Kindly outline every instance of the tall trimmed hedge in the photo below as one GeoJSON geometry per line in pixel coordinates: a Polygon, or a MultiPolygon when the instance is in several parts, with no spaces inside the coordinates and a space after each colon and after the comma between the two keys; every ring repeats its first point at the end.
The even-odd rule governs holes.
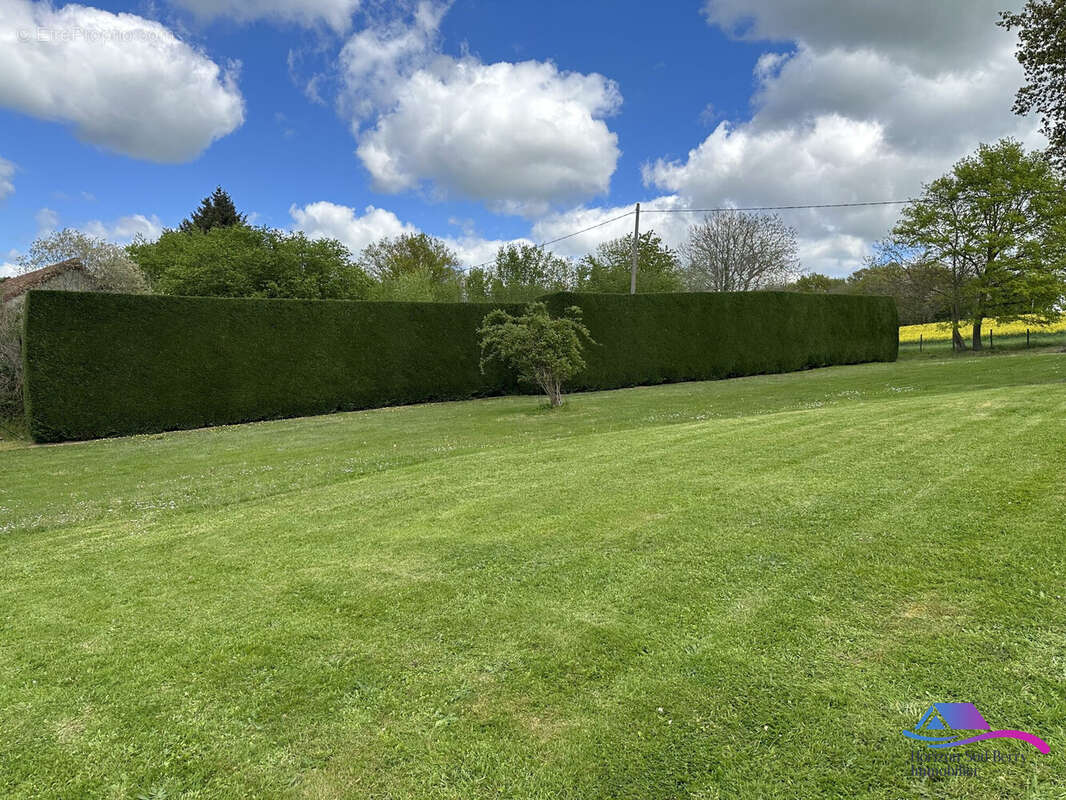
{"type": "MultiPolygon", "coordinates": [[[[428,401],[458,399],[521,391],[511,376],[498,365],[481,374],[476,330],[492,305],[475,304],[221,299],[35,291],[27,295],[24,342],[26,411],[31,432],[37,441],[56,441],[158,431],[428,401]]],[[[553,311],[577,304],[598,345],[586,348],[587,369],[571,384],[577,390],[788,371],[824,365],[896,359],[898,327],[894,300],[886,298],[759,292],[755,293],[612,295],[559,293],[545,299],[553,311]]]]}
{"type": "Polygon", "coordinates": [[[558,293],[546,299],[553,314],[570,305],[581,307],[586,325],[599,345],[585,348],[587,368],[569,384],[573,390],[598,389],[689,380],[704,380],[800,370],[815,367],[876,361],[895,361],[898,349],[898,319],[895,300],[882,297],[759,291],[731,293],[671,293],[639,295],[558,293]]]}
{"type": "Polygon", "coordinates": [[[476,329],[493,305],[428,303],[199,298],[37,291],[28,294],[25,325],[26,407],[31,435],[38,441],[56,441],[158,431],[437,400],[458,399],[518,391],[514,381],[501,366],[481,374],[476,329]]]}

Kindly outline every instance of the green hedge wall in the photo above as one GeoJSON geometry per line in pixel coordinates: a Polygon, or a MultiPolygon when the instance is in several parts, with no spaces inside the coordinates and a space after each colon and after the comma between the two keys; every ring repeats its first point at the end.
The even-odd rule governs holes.
{"type": "Polygon", "coordinates": [[[38,441],[56,441],[169,430],[436,400],[458,399],[518,391],[514,381],[501,367],[480,374],[476,329],[492,305],[468,304],[228,299],[36,291],[28,293],[25,324],[26,411],[31,434],[38,441]]]}
{"type": "Polygon", "coordinates": [[[597,346],[585,348],[587,368],[570,383],[573,390],[599,389],[690,380],[703,380],[792,371],[829,365],[896,360],[898,348],[898,319],[895,300],[882,297],[759,291],[738,293],[672,293],[639,295],[558,293],[546,299],[553,314],[572,304],[579,306],[597,346]]]}
{"type": "MultiPolygon", "coordinates": [[[[391,405],[529,391],[497,365],[481,375],[476,329],[492,305],[474,304],[222,299],[34,291],[27,295],[24,342],[26,410],[31,433],[37,441],[56,441],[169,430],[391,405]]],[[[889,298],[761,292],[756,293],[612,295],[559,293],[545,299],[554,312],[578,304],[598,345],[587,349],[588,368],[572,382],[573,389],[595,389],[786,371],[833,364],[895,359],[898,347],[896,304],[889,298]]]]}

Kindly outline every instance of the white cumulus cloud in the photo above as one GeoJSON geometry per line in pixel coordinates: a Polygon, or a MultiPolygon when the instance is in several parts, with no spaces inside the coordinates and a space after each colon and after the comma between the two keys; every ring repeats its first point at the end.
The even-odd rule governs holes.
{"type": "Polygon", "coordinates": [[[159,238],[163,231],[163,226],[159,217],[154,215],[133,214],[121,217],[109,224],[99,220],[92,220],[81,227],[85,233],[119,244],[127,244],[139,236],[151,241],[159,238]]]}
{"type": "Polygon", "coordinates": [[[424,188],[437,197],[457,196],[481,201],[493,211],[531,215],[545,214],[552,205],[606,193],[619,156],[617,138],[604,121],[622,105],[617,84],[601,75],[566,72],[550,62],[527,61],[486,64],[470,54],[456,59],[437,51],[437,30],[444,8],[424,1],[409,25],[391,24],[368,28],[351,37],[341,54],[341,66],[347,89],[342,105],[350,113],[359,157],[379,190],[393,193],[424,188]]]}
{"type": "MultiPolygon", "coordinates": [[[[674,194],[689,207],[789,205],[909,198],[979,144],[1012,135],[1031,146],[1043,146],[1035,120],[1016,117],[1011,110],[1013,94],[1024,78],[1013,54],[1016,38],[995,25],[1002,0],[929,3],[907,0],[896,3],[855,0],[844,14],[829,0],[800,4],[755,0],[710,0],[704,8],[708,21],[743,39],[789,41],[791,52],[768,51],[756,65],[752,117],[742,122],[723,121],[682,159],[659,159],[643,167],[645,185],[674,194]]],[[[781,212],[799,232],[801,255],[805,268],[843,275],[859,267],[872,241],[888,233],[900,209],[892,207],[781,212]]]]}
{"type": "Polygon", "coordinates": [[[837,0],[707,0],[703,9],[707,20],[737,38],[748,40],[800,41],[821,52],[839,48],[879,52],[894,61],[936,73],[979,60],[1004,37],[995,24],[1000,10],[1021,4],[1014,0],[893,0],[851,0],[844,6],[837,0]]]}
{"type": "MultiPolygon", "coordinates": [[[[356,256],[368,245],[382,238],[422,232],[417,226],[400,220],[393,212],[368,205],[361,214],[355,208],[326,201],[319,201],[300,206],[294,204],[289,209],[294,223],[292,229],[301,231],[312,238],[334,238],[345,244],[356,256]]],[[[465,230],[461,236],[439,236],[448,247],[455,251],[464,267],[468,267],[494,259],[497,249],[509,242],[504,240],[491,240],[478,236],[474,230],[465,230]]]]}
{"type": "Polygon", "coordinates": [[[409,223],[402,222],[393,212],[367,205],[361,214],[351,207],[324,201],[318,201],[301,206],[291,205],[289,212],[294,222],[294,228],[303,232],[311,238],[330,238],[339,240],[356,255],[369,244],[381,238],[398,236],[405,233],[418,233],[417,228],[409,223]]]}
{"type": "Polygon", "coordinates": [[[231,18],[240,22],[248,22],[261,19],[285,21],[307,26],[325,24],[337,31],[346,31],[350,26],[352,17],[360,5],[360,0],[173,0],[180,6],[207,20],[223,17],[231,18]]]}
{"type": "Polygon", "coordinates": [[[0,277],[10,277],[17,274],[21,271],[16,261],[21,252],[15,249],[10,249],[5,257],[0,258],[0,277]]]}
{"type": "Polygon", "coordinates": [[[129,13],[114,13],[74,4],[55,9],[49,2],[2,0],[0,10],[0,105],[38,118],[71,123],[80,139],[114,152],[155,162],[183,162],[194,158],[213,141],[235,130],[244,120],[244,104],[232,69],[223,69],[198,50],[186,44],[161,24],[129,13]]]}
{"type": "Polygon", "coordinates": [[[499,249],[509,244],[530,243],[529,239],[523,237],[513,240],[487,239],[471,234],[467,234],[457,237],[441,237],[446,245],[456,253],[465,271],[475,266],[482,266],[493,262],[499,249]]]}

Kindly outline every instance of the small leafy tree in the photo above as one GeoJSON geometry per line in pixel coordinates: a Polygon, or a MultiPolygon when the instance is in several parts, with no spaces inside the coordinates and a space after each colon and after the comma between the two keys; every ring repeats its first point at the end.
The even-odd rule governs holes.
{"type": "Polygon", "coordinates": [[[464,300],[468,302],[488,302],[491,298],[491,276],[486,270],[480,267],[474,267],[467,272],[463,279],[464,300]]]}
{"type": "Polygon", "coordinates": [[[488,269],[477,267],[470,269],[466,274],[464,282],[466,299],[473,302],[529,302],[542,295],[573,288],[575,281],[574,266],[568,258],[558,256],[537,245],[522,242],[506,244],[498,249],[494,261],[488,269]]]}
{"type": "Polygon", "coordinates": [[[582,356],[583,340],[595,344],[582,320],[582,310],[575,306],[567,308],[561,317],[552,317],[544,303],[534,302],[527,305],[523,314],[516,317],[501,309],[495,309],[486,315],[478,331],[482,350],[481,367],[483,372],[488,361],[495,359],[514,369],[521,381],[539,386],[547,396],[551,407],[559,407],[563,401],[562,386],[586,365],[582,356]]]}
{"type": "Polygon", "coordinates": [[[385,237],[369,244],[360,254],[358,264],[372,280],[374,284],[370,292],[370,299],[430,302],[460,302],[463,298],[463,277],[458,256],[443,240],[423,233],[411,234],[405,233],[395,237],[385,237]]]}
{"type": "Polygon", "coordinates": [[[494,261],[490,282],[492,299],[503,302],[516,302],[531,301],[536,297],[550,292],[568,289],[573,285],[573,268],[570,261],[535,245],[524,243],[512,244],[499,248],[494,261]]]}

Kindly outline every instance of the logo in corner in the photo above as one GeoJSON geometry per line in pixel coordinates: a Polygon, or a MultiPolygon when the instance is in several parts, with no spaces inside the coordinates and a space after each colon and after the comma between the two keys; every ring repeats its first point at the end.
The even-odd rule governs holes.
{"type": "Polygon", "coordinates": [[[977,708],[971,703],[954,702],[950,703],[939,702],[931,705],[919,720],[913,730],[902,730],[903,735],[924,743],[930,748],[936,749],[955,747],[993,738],[1012,738],[1021,740],[1033,746],[1042,754],[1049,754],[1048,744],[1035,735],[1024,731],[1009,729],[992,730],[977,708]],[[983,731],[975,735],[967,735],[972,731],[983,731]]]}

